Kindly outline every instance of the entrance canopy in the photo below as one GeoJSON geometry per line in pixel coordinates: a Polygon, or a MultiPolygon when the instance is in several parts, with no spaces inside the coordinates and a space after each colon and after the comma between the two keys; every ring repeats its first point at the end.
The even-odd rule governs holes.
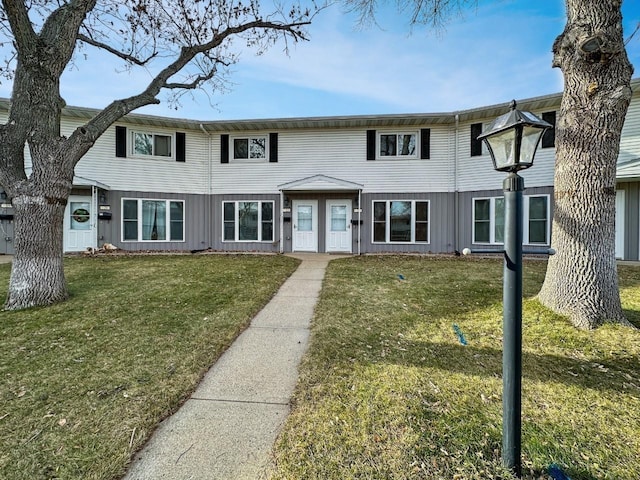
{"type": "Polygon", "coordinates": [[[291,182],[279,185],[278,188],[281,191],[313,192],[322,191],[362,191],[363,185],[356,183],[319,174],[291,182]]]}

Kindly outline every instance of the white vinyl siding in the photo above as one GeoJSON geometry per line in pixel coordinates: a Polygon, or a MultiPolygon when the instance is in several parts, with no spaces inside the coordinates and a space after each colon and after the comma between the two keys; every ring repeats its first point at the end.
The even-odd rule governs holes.
{"type": "MultiPolygon", "coordinates": [[[[208,183],[209,168],[208,164],[209,146],[209,137],[199,130],[187,130],[185,138],[188,157],[186,162],[177,162],[168,157],[157,157],[141,155],[127,158],[115,157],[115,127],[107,130],[76,166],[75,171],[76,176],[98,181],[109,186],[112,190],[189,194],[210,194],[208,183]]],[[[177,128],[154,128],[154,132],[170,136],[174,139],[177,128]]],[[[70,134],[79,124],[63,119],[63,130],[70,134]]],[[[122,124],[128,127],[127,138],[130,144],[131,131],[145,131],[143,126],[122,124]]],[[[129,144],[126,152],[130,152],[129,144]]]]}
{"type": "Polygon", "coordinates": [[[185,216],[184,201],[176,200],[137,199],[122,198],[122,242],[155,242],[184,241],[184,220],[185,216]]]}
{"type": "Polygon", "coordinates": [[[212,144],[212,191],[218,194],[279,194],[278,186],[318,175],[324,175],[334,178],[363,185],[363,192],[387,193],[432,191],[437,192],[453,191],[453,171],[450,159],[452,136],[447,126],[431,126],[430,138],[431,152],[429,161],[417,161],[413,159],[396,158],[391,161],[366,161],[366,129],[291,130],[278,132],[278,164],[252,163],[250,169],[240,161],[236,162],[231,158],[228,165],[214,160],[220,158],[220,136],[214,136],[212,144]]]}
{"type": "Polygon", "coordinates": [[[429,243],[429,202],[412,200],[391,200],[389,201],[373,201],[372,238],[373,243],[429,243]]]}

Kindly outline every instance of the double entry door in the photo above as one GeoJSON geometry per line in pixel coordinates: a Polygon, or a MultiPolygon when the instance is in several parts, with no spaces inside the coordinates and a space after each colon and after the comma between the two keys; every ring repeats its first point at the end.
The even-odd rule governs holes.
{"type": "Polygon", "coordinates": [[[352,253],[352,229],[351,220],[352,205],[351,200],[326,200],[324,222],[319,223],[318,200],[293,200],[292,205],[292,250],[302,252],[319,252],[319,236],[325,239],[324,252],[337,252],[352,253]]]}

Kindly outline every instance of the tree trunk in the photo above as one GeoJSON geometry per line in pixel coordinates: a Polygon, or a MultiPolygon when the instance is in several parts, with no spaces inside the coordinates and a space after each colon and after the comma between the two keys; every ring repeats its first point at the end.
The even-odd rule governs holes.
{"type": "Polygon", "coordinates": [[[63,267],[63,219],[66,201],[43,196],[20,195],[14,198],[15,218],[14,230],[15,236],[15,256],[13,260],[8,295],[4,309],[14,310],[51,304],[66,300],[68,297],[63,267]]]}
{"type": "Polygon", "coordinates": [[[550,257],[546,277],[538,298],[544,305],[559,313],[568,315],[576,327],[590,329],[595,328],[606,322],[629,323],[625,320],[620,301],[615,254],[615,215],[616,169],[621,133],[631,96],[630,80],[633,70],[625,51],[622,32],[620,0],[597,1],[567,0],[567,26],[554,44],[554,66],[562,68],[565,84],[556,131],[556,163],[554,183],[554,212],[552,244],[557,253],[550,257]]]}

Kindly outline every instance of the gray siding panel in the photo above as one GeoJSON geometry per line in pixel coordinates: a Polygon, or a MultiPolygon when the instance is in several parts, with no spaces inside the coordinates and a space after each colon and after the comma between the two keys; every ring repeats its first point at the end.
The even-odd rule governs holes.
{"type": "Polygon", "coordinates": [[[210,245],[208,234],[206,227],[208,220],[207,216],[210,209],[209,196],[203,195],[127,191],[108,191],[106,195],[106,204],[110,205],[112,214],[112,220],[98,220],[98,242],[99,246],[106,242],[114,245],[121,249],[131,251],[157,250],[186,251],[207,249],[210,245]],[[140,242],[122,241],[122,215],[121,210],[123,198],[137,199],[184,200],[185,204],[185,242],[140,242]]]}
{"type": "Polygon", "coordinates": [[[619,183],[615,188],[625,191],[625,203],[624,224],[625,228],[624,235],[624,260],[639,261],[640,255],[640,183],[636,182],[619,183]]]}
{"type": "MultiPolygon", "coordinates": [[[[502,189],[495,190],[487,190],[468,192],[460,192],[458,201],[459,221],[459,251],[465,248],[474,248],[472,235],[473,231],[473,199],[478,198],[501,197],[505,195],[502,189]]],[[[539,195],[548,194],[550,197],[549,204],[549,221],[552,222],[553,214],[553,187],[533,187],[531,188],[525,188],[524,195],[539,195]]],[[[477,245],[474,247],[480,250],[484,248],[488,250],[499,248],[498,245],[477,245]]],[[[527,246],[523,247],[527,250],[544,250],[548,247],[527,246]]]]}
{"type": "Polygon", "coordinates": [[[455,229],[454,200],[456,196],[452,193],[421,193],[362,194],[362,253],[453,253],[455,249],[454,233],[455,229]],[[373,243],[372,233],[373,225],[373,203],[377,200],[408,200],[429,201],[430,216],[429,221],[429,243],[415,243],[411,244],[391,243],[373,243]]]}
{"type": "Polygon", "coordinates": [[[227,194],[223,195],[213,195],[211,198],[212,212],[211,231],[212,235],[211,240],[211,249],[218,251],[241,252],[271,252],[275,253],[279,252],[280,213],[280,196],[272,194],[240,194],[238,195],[227,194]],[[274,201],[274,223],[273,227],[274,233],[274,242],[235,242],[223,241],[223,215],[222,206],[224,201],[261,201],[274,201]]]}

